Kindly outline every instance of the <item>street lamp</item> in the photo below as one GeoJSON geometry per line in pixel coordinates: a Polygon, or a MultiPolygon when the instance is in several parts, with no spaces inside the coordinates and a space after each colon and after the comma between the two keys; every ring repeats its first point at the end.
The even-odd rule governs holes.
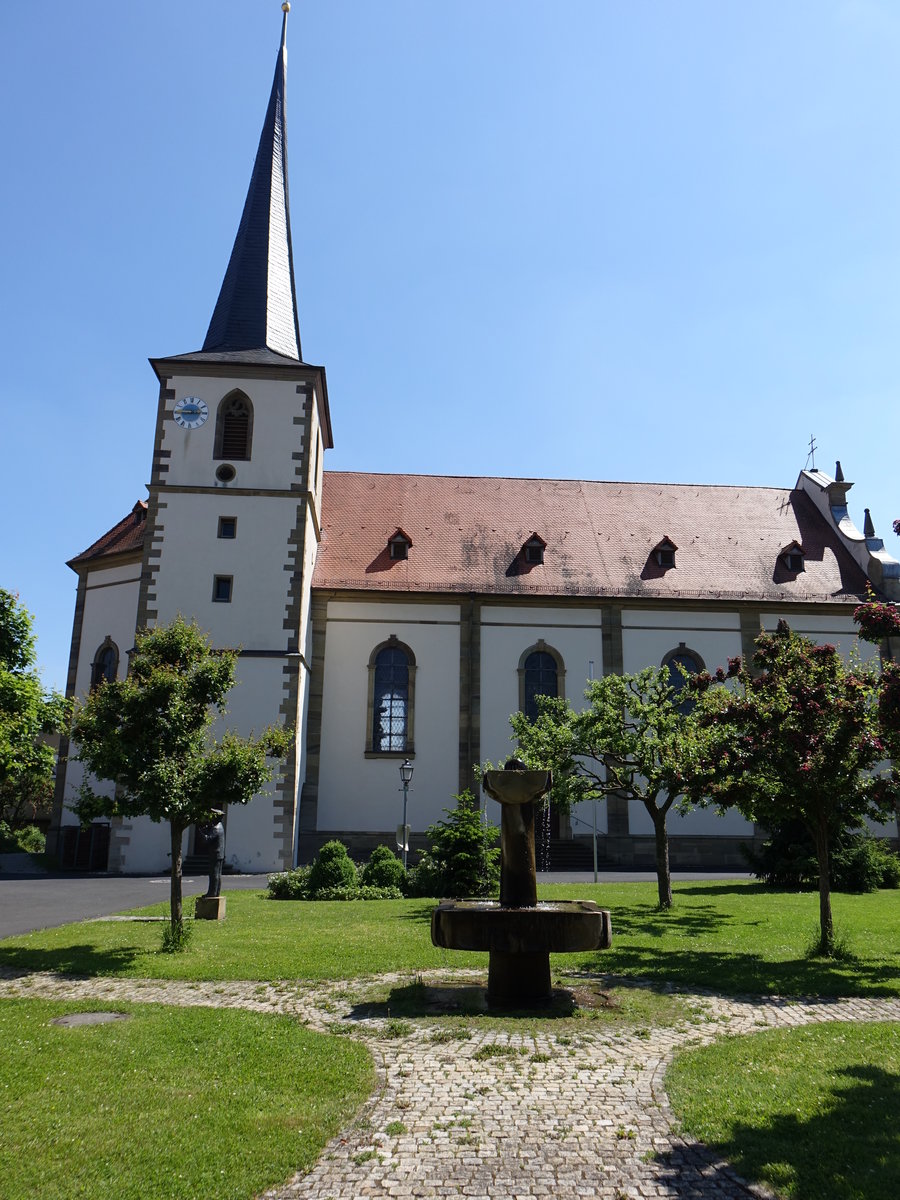
{"type": "Polygon", "coordinates": [[[402,862],[405,871],[407,864],[409,833],[407,825],[407,814],[408,792],[414,769],[413,764],[406,758],[399,767],[403,793],[403,822],[401,827],[402,833],[402,862]]]}

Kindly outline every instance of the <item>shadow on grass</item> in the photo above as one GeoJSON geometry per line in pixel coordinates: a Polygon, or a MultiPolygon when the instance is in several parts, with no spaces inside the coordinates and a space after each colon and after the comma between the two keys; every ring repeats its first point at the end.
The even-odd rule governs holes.
{"type": "MultiPolygon", "coordinates": [[[[736,1125],[728,1138],[709,1147],[688,1151],[688,1159],[698,1158],[698,1168],[718,1157],[725,1158],[744,1179],[764,1182],[775,1189],[791,1187],[792,1200],[895,1200],[900,1172],[900,1078],[874,1065],[848,1067],[837,1073],[848,1082],[832,1089],[823,1110],[807,1120],[792,1113],[771,1116],[762,1126],[736,1125]]],[[[678,1149],[656,1157],[663,1170],[663,1179],[679,1192],[685,1181],[685,1154],[678,1149]]],[[[719,1195],[709,1175],[699,1186],[701,1195],[719,1195]]]]}
{"type": "Polygon", "coordinates": [[[871,996],[896,996],[900,969],[892,964],[818,958],[797,958],[781,961],[766,961],[753,954],[680,946],[676,949],[617,945],[614,922],[612,950],[604,952],[583,967],[592,973],[607,973],[674,983],[733,995],[830,996],[866,995],[871,996]]]}
{"type": "Polygon", "coordinates": [[[723,913],[714,905],[694,905],[688,911],[675,908],[664,910],[649,906],[644,909],[612,910],[613,934],[659,937],[670,937],[673,933],[690,938],[700,937],[720,929],[735,919],[723,913]]]}
{"type": "Polygon", "coordinates": [[[50,949],[20,947],[5,947],[0,950],[0,968],[7,977],[11,975],[24,975],[36,972],[54,972],[63,974],[92,976],[115,975],[127,972],[139,955],[146,952],[134,947],[122,947],[102,949],[86,944],[50,949]]]}
{"type": "MultiPolygon", "coordinates": [[[[791,889],[776,889],[762,882],[753,883],[736,880],[732,882],[726,881],[714,884],[697,884],[693,886],[676,882],[673,886],[673,892],[677,895],[719,896],[730,895],[737,897],[745,897],[763,895],[772,895],[782,890],[791,891],[791,889]]],[[[792,889],[799,892],[805,889],[792,889]]]]}
{"type": "Polygon", "coordinates": [[[499,1010],[491,1009],[487,1003],[487,987],[475,984],[465,984],[436,986],[415,983],[392,988],[385,1001],[361,1003],[352,1008],[349,1015],[350,1020],[363,1020],[377,1018],[422,1018],[446,1016],[472,1016],[486,1014],[513,1018],[558,1019],[572,1016],[578,1007],[573,993],[566,989],[554,988],[552,1003],[541,1006],[499,1010]]]}

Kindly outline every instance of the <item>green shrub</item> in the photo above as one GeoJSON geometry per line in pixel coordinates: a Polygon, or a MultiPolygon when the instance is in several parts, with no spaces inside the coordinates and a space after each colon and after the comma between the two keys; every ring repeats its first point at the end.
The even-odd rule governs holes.
{"type": "Polygon", "coordinates": [[[33,825],[16,828],[12,828],[6,821],[0,820],[0,853],[9,853],[24,852],[34,854],[44,853],[46,846],[46,839],[44,834],[40,829],[33,825]]]}
{"type": "Polygon", "coordinates": [[[456,797],[457,807],[446,811],[447,819],[432,826],[426,831],[430,846],[410,878],[410,890],[413,895],[458,897],[491,895],[498,890],[500,869],[499,832],[497,828],[485,822],[472,792],[466,791],[456,797]]]}
{"type": "Polygon", "coordinates": [[[387,845],[379,845],[373,851],[361,874],[361,885],[379,888],[391,888],[398,889],[402,892],[406,885],[406,872],[401,861],[387,845]]]}
{"type": "Polygon", "coordinates": [[[323,888],[315,894],[314,899],[320,901],[353,901],[358,900],[365,901],[403,898],[403,894],[398,887],[354,886],[323,888]]]}
{"type": "Polygon", "coordinates": [[[848,839],[848,844],[836,850],[832,857],[832,877],[835,890],[859,893],[872,892],[885,887],[897,888],[900,871],[900,861],[885,842],[864,831],[848,839]]]}
{"type": "Polygon", "coordinates": [[[332,840],[324,844],[310,869],[308,884],[308,893],[310,898],[318,898],[320,892],[334,888],[355,888],[358,884],[357,868],[348,855],[347,848],[343,843],[337,840],[332,840]]]}
{"type": "MultiPolygon", "coordinates": [[[[864,893],[879,889],[900,887],[900,859],[883,840],[876,838],[866,830],[841,831],[834,840],[831,855],[831,887],[838,892],[864,893]]],[[[814,888],[818,882],[818,868],[816,856],[807,830],[801,822],[789,821],[772,832],[758,853],[745,848],[745,854],[755,875],[770,886],[814,888]]]]}
{"type": "Polygon", "coordinates": [[[310,867],[299,866],[289,871],[276,873],[268,876],[268,897],[273,899],[294,900],[299,900],[308,898],[310,867]]]}
{"type": "Polygon", "coordinates": [[[817,885],[818,877],[817,859],[803,822],[792,820],[769,832],[769,836],[757,852],[744,844],[742,850],[753,872],[758,879],[773,887],[810,887],[817,885]]]}

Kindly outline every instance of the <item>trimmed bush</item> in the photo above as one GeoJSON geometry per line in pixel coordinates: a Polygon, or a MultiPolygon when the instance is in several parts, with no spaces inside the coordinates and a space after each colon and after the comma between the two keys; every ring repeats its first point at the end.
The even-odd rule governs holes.
{"type": "Polygon", "coordinates": [[[361,884],[368,887],[397,889],[402,893],[407,883],[406,872],[401,861],[387,845],[379,845],[373,851],[361,874],[361,884]]]}
{"type": "Polygon", "coordinates": [[[324,844],[310,868],[308,883],[308,893],[311,898],[317,898],[320,892],[326,889],[341,888],[356,888],[358,884],[357,868],[348,855],[347,847],[337,839],[324,844]]]}
{"type": "Polygon", "coordinates": [[[274,899],[299,900],[308,898],[310,867],[299,866],[290,871],[272,874],[268,878],[268,897],[274,899]]]}
{"type": "Polygon", "coordinates": [[[325,888],[308,898],[320,901],[363,901],[393,899],[403,899],[403,894],[398,887],[357,886],[343,887],[325,888]]]}

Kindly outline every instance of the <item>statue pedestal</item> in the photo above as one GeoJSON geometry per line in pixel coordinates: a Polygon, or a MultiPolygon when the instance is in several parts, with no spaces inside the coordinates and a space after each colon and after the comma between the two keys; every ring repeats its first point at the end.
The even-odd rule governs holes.
{"type": "Polygon", "coordinates": [[[200,920],[224,920],[226,915],[226,897],[222,896],[216,897],[208,897],[202,896],[196,898],[195,919],[200,920]]]}

